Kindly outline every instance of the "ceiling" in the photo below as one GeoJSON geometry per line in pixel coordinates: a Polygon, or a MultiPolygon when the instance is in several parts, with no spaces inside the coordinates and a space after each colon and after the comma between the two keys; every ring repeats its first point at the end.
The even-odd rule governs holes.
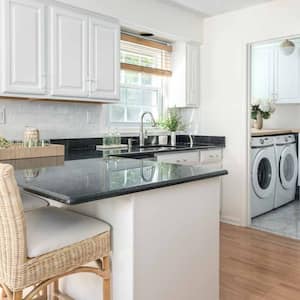
{"type": "Polygon", "coordinates": [[[212,16],[248,7],[257,5],[263,3],[273,1],[271,0],[163,0],[186,8],[187,8],[200,13],[205,16],[212,16]]]}

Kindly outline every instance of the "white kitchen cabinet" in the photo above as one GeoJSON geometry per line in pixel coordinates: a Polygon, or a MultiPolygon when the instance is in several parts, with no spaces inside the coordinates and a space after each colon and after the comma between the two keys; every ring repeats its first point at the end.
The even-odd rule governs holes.
{"type": "Polygon", "coordinates": [[[200,150],[200,165],[212,168],[222,168],[223,162],[223,152],[222,148],[218,148],[216,149],[206,149],[200,150]]]}
{"type": "Polygon", "coordinates": [[[276,87],[275,92],[276,101],[279,103],[289,103],[300,102],[300,44],[296,42],[296,48],[292,55],[286,56],[280,51],[279,46],[276,50],[275,63],[276,70],[275,75],[275,83],[276,87]]]}
{"type": "Polygon", "coordinates": [[[2,72],[1,76],[2,82],[2,93],[34,94],[43,95],[46,91],[46,66],[45,43],[46,34],[45,27],[45,6],[42,1],[28,0],[3,0],[2,5],[3,27],[2,33],[3,49],[2,72]]]}
{"type": "Polygon", "coordinates": [[[165,153],[159,153],[155,154],[157,161],[171,163],[185,165],[198,165],[200,160],[199,155],[199,150],[190,150],[192,151],[177,152],[169,153],[171,152],[165,153]]]}
{"type": "Polygon", "coordinates": [[[200,96],[200,47],[198,43],[193,43],[191,42],[186,44],[186,52],[187,56],[186,59],[187,63],[186,72],[186,87],[187,85],[186,91],[187,95],[186,96],[186,105],[189,107],[197,107],[199,106],[200,96]]]}
{"type": "Polygon", "coordinates": [[[175,152],[159,153],[155,154],[157,161],[177,164],[195,166],[203,166],[211,168],[221,168],[223,159],[223,152],[221,148],[211,149],[207,149],[195,150],[181,151],[175,152]]]}
{"type": "Polygon", "coordinates": [[[91,12],[83,9],[77,8],[52,0],[43,1],[37,0],[0,0],[1,24],[0,33],[3,46],[0,50],[1,68],[0,78],[1,82],[0,96],[46,99],[97,102],[107,102],[119,100],[119,84],[120,63],[119,59],[120,45],[120,25],[116,19],[91,12]]]}
{"type": "Polygon", "coordinates": [[[102,99],[119,99],[120,83],[120,61],[119,57],[120,41],[120,28],[119,24],[105,21],[98,18],[90,18],[90,53],[89,57],[90,79],[91,84],[90,93],[90,97],[102,99]]]}
{"type": "Polygon", "coordinates": [[[252,52],[252,70],[251,74],[252,80],[252,98],[261,99],[266,99],[273,98],[275,91],[275,80],[274,75],[275,63],[274,65],[275,60],[274,57],[275,53],[273,45],[264,45],[262,46],[253,47],[252,52]]]}
{"type": "Polygon", "coordinates": [[[71,10],[58,7],[51,7],[50,28],[51,33],[50,44],[50,78],[51,86],[50,91],[51,95],[60,96],[71,96],[88,97],[89,92],[88,89],[89,85],[88,78],[88,16],[85,14],[78,13],[71,10]]]}
{"type": "Polygon", "coordinates": [[[263,45],[259,45],[252,48],[252,68],[251,72],[252,98],[265,99],[263,100],[271,99],[276,103],[281,104],[296,103],[300,103],[300,43],[294,41],[296,45],[294,53],[288,56],[284,55],[280,49],[280,42],[263,45]]]}
{"type": "Polygon", "coordinates": [[[195,42],[177,42],[173,44],[172,63],[172,76],[170,80],[170,100],[169,107],[198,107],[200,103],[200,45],[195,42]]]}

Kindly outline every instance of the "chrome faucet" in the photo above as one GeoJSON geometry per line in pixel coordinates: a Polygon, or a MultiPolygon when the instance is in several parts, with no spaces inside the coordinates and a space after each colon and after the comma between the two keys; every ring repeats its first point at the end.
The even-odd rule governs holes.
{"type": "Polygon", "coordinates": [[[141,115],[140,130],[140,146],[144,146],[145,135],[144,128],[144,119],[145,115],[149,114],[152,120],[152,125],[154,128],[156,124],[153,114],[150,112],[145,112],[141,115]]]}

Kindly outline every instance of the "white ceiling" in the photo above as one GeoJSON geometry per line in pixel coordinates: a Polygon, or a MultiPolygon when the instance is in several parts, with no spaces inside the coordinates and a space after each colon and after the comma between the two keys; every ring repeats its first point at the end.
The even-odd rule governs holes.
{"type": "Polygon", "coordinates": [[[167,0],[167,2],[179,5],[198,12],[202,14],[207,16],[211,16],[223,13],[240,9],[256,5],[267,2],[271,1],[273,0],[167,0]]]}

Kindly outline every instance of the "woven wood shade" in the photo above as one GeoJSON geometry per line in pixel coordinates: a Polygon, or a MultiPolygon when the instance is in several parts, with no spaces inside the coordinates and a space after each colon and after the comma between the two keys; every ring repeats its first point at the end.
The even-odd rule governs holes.
{"type": "Polygon", "coordinates": [[[121,69],[126,70],[140,72],[156,75],[163,76],[172,76],[171,65],[171,60],[172,46],[161,42],[145,39],[123,33],[121,36],[121,69]]]}

